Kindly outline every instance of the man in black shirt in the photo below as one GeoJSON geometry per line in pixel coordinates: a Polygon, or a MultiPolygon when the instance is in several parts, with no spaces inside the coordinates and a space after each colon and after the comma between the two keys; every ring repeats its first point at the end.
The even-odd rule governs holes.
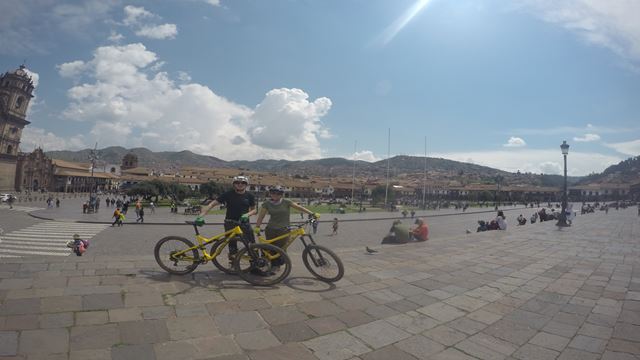
{"type": "MultiPolygon", "coordinates": [[[[224,227],[226,231],[230,230],[236,226],[237,222],[242,222],[241,227],[246,238],[251,242],[255,242],[249,223],[249,216],[255,215],[255,199],[254,195],[246,191],[248,184],[248,178],[244,176],[236,176],[233,180],[233,189],[222,194],[218,198],[211,201],[207,206],[203,208],[200,214],[196,219],[196,223],[204,224],[203,216],[207,214],[209,210],[217,205],[222,204],[226,205],[226,213],[224,227]]],[[[229,244],[229,253],[230,257],[237,252],[237,242],[232,240],[229,244]]]]}

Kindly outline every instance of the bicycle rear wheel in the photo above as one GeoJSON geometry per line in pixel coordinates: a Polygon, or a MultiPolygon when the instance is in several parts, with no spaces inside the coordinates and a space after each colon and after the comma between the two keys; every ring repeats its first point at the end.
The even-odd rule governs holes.
{"type": "Polygon", "coordinates": [[[320,280],[327,282],[337,282],[344,276],[344,267],[339,257],[331,250],[325,247],[318,245],[307,245],[302,254],[303,262],[308,271],[313,275],[320,280]]]}
{"type": "MultiPolygon", "coordinates": [[[[213,259],[212,260],[213,264],[220,270],[225,273],[233,275],[237,275],[237,271],[233,265],[233,260],[237,254],[237,250],[234,255],[229,249],[229,244],[222,241],[217,241],[212,245],[211,250],[211,254],[215,253],[215,251],[221,246],[220,254],[213,259]]],[[[242,245],[241,239],[236,241],[242,245]]]]}
{"type": "Polygon", "coordinates": [[[185,238],[176,236],[169,236],[159,240],[155,246],[154,251],[155,258],[160,267],[171,274],[182,275],[188,274],[196,269],[200,262],[199,250],[195,249],[184,251],[195,246],[194,244],[185,238]],[[173,255],[182,251],[183,253],[177,256],[173,255]]]}
{"type": "Polygon", "coordinates": [[[291,270],[291,261],[284,250],[278,247],[268,244],[250,244],[248,248],[240,249],[234,261],[234,268],[238,271],[238,275],[244,280],[251,284],[258,286],[268,286],[276,284],[285,279],[289,274],[291,270]],[[281,264],[274,266],[272,259],[281,264]]]}

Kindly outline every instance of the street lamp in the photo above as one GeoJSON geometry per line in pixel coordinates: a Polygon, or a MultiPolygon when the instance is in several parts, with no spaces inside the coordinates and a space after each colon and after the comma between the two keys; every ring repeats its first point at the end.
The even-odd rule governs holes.
{"type": "Polygon", "coordinates": [[[561,227],[565,227],[570,226],[566,220],[567,198],[567,157],[569,150],[569,146],[565,140],[560,146],[564,159],[564,181],[562,201],[562,210],[556,225],[561,227]]]}

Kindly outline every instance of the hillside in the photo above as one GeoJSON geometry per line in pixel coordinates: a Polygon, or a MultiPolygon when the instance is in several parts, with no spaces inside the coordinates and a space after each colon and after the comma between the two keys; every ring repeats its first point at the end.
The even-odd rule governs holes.
{"type": "MultiPolygon", "coordinates": [[[[239,161],[225,161],[215,157],[196,154],[190,151],[170,152],[154,152],[145,148],[126,149],[122,147],[115,146],[99,149],[99,163],[120,164],[123,156],[130,152],[138,156],[139,166],[161,170],[172,169],[183,167],[228,168],[267,172],[288,176],[352,177],[354,169],[354,161],[342,158],[330,158],[301,161],[273,160],[239,161]]],[[[512,173],[484,166],[438,158],[428,158],[426,162],[427,177],[433,181],[443,181],[463,184],[476,183],[494,184],[498,180],[502,185],[517,184],[527,184],[541,186],[562,186],[562,176],[524,173],[512,173]]],[[[397,156],[376,162],[355,161],[356,178],[378,179],[386,178],[388,163],[391,178],[403,178],[416,181],[422,181],[425,169],[425,157],[397,156]]],[[[52,158],[76,162],[89,162],[90,148],[79,151],[53,151],[46,154],[52,158]]],[[[574,183],[581,179],[569,177],[569,182],[574,183]]]]}
{"type": "MultiPolygon", "coordinates": [[[[196,154],[186,150],[178,152],[154,152],[145,148],[139,148],[127,149],[118,146],[114,146],[98,150],[99,158],[99,163],[116,164],[120,164],[123,157],[130,152],[134,154],[138,157],[139,166],[151,168],[162,169],[174,168],[181,166],[206,167],[230,167],[225,161],[215,157],[196,154]]],[[[90,149],[76,151],[52,151],[46,153],[49,157],[68,161],[89,163],[89,159],[90,149]]]]}
{"type": "Polygon", "coordinates": [[[591,174],[581,179],[579,184],[600,183],[636,183],[640,182],[640,156],[636,156],[622,161],[620,163],[608,167],[601,174],[591,174]]]}

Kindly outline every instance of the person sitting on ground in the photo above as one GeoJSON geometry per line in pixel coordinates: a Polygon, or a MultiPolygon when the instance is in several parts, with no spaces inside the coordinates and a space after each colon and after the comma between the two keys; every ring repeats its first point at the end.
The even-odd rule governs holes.
{"type": "Polygon", "coordinates": [[[506,230],[507,228],[506,218],[502,210],[498,211],[498,212],[495,220],[498,225],[499,230],[506,230]]]}
{"type": "Polygon", "coordinates": [[[488,226],[486,222],[482,220],[478,220],[478,225],[477,232],[481,232],[488,231],[488,226]]]}
{"type": "Polygon", "coordinates": [[[72,240],[66,243],[67,247],[71,248],[74,253],[78,256],[82,256],[82,255],[86,250],[89,246],[89,242],[88,240],[84,240],[80,238],[79,234],[74,234],[73,236],[73,240],[72,240]]]}
{"type": "Polygon", "coordinates": [[[408,227],[403,224],[401,220],[395,220],[392,224],[388,234],[382,239],[382,244],[404,244],[408,242],[410,238],[410,232],[408,227]]]}
{"type": "Polygon", "coordinates": [[[530,220],[531,224],[537,223],[536,222],[538,217],[538,213],[536,212],[534,212],[531,216],[530,220]]]}
{"type": "Polygon", "coordinates": [[[428,227],[425,221],[421,218],[417,218],[415,221],[416,227],[411,231],[412,239],[416,241],[420,241],[420,242],[428,240],[428,234],[429,232],[428,227]]]}
{"type": "Polygon", "coordinates": [[[518,218],[517,217],[518,225],[525,225],[527,221],[525,217],[524,217],[521,213],[518,218]]]}

